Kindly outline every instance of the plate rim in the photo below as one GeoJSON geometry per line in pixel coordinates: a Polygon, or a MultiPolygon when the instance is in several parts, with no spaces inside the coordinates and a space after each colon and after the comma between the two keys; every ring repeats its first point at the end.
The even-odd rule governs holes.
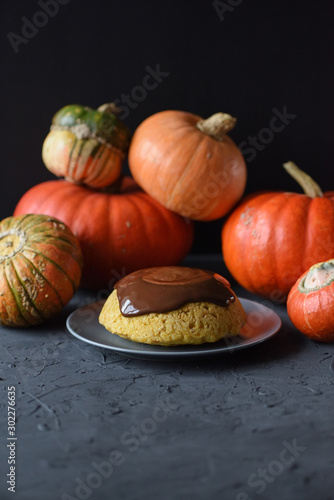
{"type": "MultiPolygon", "coordinates": [[[[173,352],[164,350],[166,346],[155,346],[133,342],[134,346],[141,345],[148,346],[155,350],[143,350],[118,346],[107,345],[84,337],[75,331],[70,325],[71,321],[79,311],[94,305],[101,304],[101,308],[104,301],[100,300],[79,307],[70,313],[66,320],[66,327],[69,333],[76,338],[88,344],[107,349],[128,357],[152,359],[155,358],[174,358],[206,356],[222,354],[239,350],[256,345],[272,338],[281,329],[282,321],[279,315],[272,309],[266,305],[256,301],[242,297],[238,297],[242,305],[250,307],[254,310],[259,309],[267,312],[267,316],[271,317],[275,324],[267,335],[262,334],[259,338],[246,339],[242,342],[233,345],[215,348],[213,343],[202,344],[198,346],[192,345],[186,346],[174,346],[175,347],[190,347],[194,350],[175,351],[173,352]],[[203,346],[211,347],[205,349],[203,346]]],[[[173,348],[173,346],[168,346],[168,350],[173,348]]],[[[124,339],[131,343],[132,341],[128,339],[124,339]]],[[[113,334],[109,332],[111,336],[118,334],[113,334]]],[[[104,327],[98,323],[98,326],[104,327]]]]}

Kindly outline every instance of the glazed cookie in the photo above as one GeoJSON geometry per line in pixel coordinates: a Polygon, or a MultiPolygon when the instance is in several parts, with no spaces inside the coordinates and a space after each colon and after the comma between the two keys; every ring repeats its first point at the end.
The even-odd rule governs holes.
{"type": "Polygon", "coordinates": [[[231,289],[227,280],[219,275],[210,271],[184,267],[170,266],[145,269],[131,273],[116,283],[115,289],[108,298],[103,307],[99,317],[99,322],[109,331],[132,341],[154,345],[171,346],[186,344],[200,344],[208,342],[216,342],[222,338],[239,335],[241,327],[246,323],[246,314],[240,302],[231,289]]]}

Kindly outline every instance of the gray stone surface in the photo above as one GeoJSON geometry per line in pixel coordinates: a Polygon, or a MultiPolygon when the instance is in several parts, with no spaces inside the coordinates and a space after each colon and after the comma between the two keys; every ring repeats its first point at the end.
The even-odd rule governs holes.
{"type": "MultiPolygon", "coordinates": [[[[277,499],[334,500],[334,416],[333,391],[334,369],[333,346],[310,341],[294,329],[289,320],[284,306],[273,306],[283,320],[282,329],[275,337],[257,346],[208,359],[162,362],[128,359],[112,352],[83,343],[66,332],[65,323],[67,315],[77,307],[100,298],[91,292],[79,291],[71,302],[57,318],[41,327],[29,330],[0,329],[1,354],[0,375],[2,394],[0,405],[1,437],[0,459],[1,463],[0,498],[23,500],[89,499],[93,500],[182,499],[266,500],[277,499]],[[7,411],[7,386],[16,386],[16,494],[7,491],[8,456],[7,411]]],[[[228,276],[219,259],[204,260],[193,258],[190,265],[214,269],[228,276]]],[[[241,296],[262,301],[233,284],[236,292],[241,296]]]]}

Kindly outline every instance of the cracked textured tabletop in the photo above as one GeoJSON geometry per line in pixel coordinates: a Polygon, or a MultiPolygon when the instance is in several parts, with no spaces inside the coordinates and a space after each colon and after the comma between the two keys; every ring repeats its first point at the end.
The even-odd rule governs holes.
{"type": "MultiPolygon", "coordinates": [[[[2,391],[1,401],[0,498],[23,500],[90,499],[94,500],[185,499],[220,498],[226,500],[275,499],[334,500],[334,403],[333,392],[334,370],[333,345],[313,342],[301,335],[289,322],[284,305],[274,305],[282,320],[282,328],[273,338],[250,348],[209,358],[176,360],[166,362],[128,358],[111,351],[84,343],[67,333],[65,323],[67,316],[78,307],[102,298],[93,293],[80,290],[57,318],[37,328],[22,330],[0,328],[1,349],[0,376],[2,391]],[[7,391],[12,385],[16,389],[16,494],[8,491],[7,391]]],[[[212,269],[229,277],[219,258],[191,259],[190,265],[212,269]]],[[[240,297],[260,300],[239,287],[232,280],[232,287],[240,297]]]]}

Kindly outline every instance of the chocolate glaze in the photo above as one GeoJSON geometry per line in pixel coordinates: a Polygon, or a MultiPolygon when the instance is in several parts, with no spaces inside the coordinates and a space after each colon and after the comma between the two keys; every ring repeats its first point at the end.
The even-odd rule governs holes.
{"type": "Polygon", "coordinates": [[[151,313],[162,313],[177,309],[190,302],[209,302],[226,308],[235,298],[228,281],[219,275],[210,271],[185,267],[169,266],[167,267],[157,267],[136,271],[119,280],[115,285],[122,315],[128,317],[151,313]]]}

